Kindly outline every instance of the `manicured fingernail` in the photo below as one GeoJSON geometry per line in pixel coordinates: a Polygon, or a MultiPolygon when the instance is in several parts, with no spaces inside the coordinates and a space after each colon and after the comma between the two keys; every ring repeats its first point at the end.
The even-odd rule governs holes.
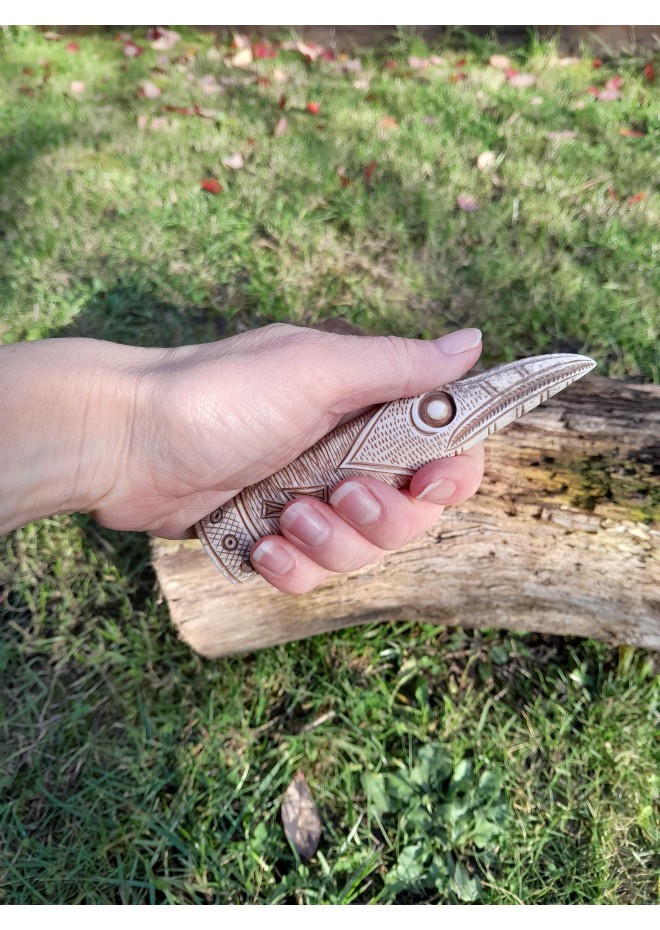
{"type": "Polygon", "coordinates": [[[442,478],[437,481],[430,484],[420,493],[416,495],[417,499],[424,500],[434,503],[443,503],[449,499],[456,491],[456,486],[454,482],[446,478],[442,478]]]}
{"type": "Polygon", "coordinates": [[[481,331],[476,328],[471,328],[449,333],[435,341],[443,351],[448,354],[458,354],[478,347],[481,342],[482,336],[481,331]]]}
{"type": "Polygon", "coordinates": [[[270,539],[264,539],[251,551],[251,560],[256,566],[276,575],[284,575],[291,571],[294,567],[295,563],[294,559],[287,549],[282,545],[275,541],[270,539]]]}
{"type": "Polygon", "coordinates": [[[356,524],[364,526],[374,523],[381,516],[382,510],[380,502],[364,487],[356,482],[348,481],[335,490],[330,497],[329,502],[338,512],[356,524]]]}
{"type": "Polygon", "coordinates": [[[303,500],[295,501],[284,510],[280,519],[280,525],[288,533],[306,545],[314,547],[320,546],[329,539],[331,532],[330,523],[312,506],[303,500]]]}

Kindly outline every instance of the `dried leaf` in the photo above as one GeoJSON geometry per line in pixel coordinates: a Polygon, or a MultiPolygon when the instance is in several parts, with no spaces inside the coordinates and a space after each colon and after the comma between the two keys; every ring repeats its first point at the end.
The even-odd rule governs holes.
{"type": "Polygon", "coordinates": [[[399,128],[399,124],[396,119],[390,116],[387,116],[382,119],[380,126],[384,129],[395,129],[399,128]]]}
{"type": "Polygon", "coordinates": [[[289,842],[302,858],[309,859],[314,855],[319,845],[321,833],[321,822],[319,814],[310,790],[305,780],[303,772],[299,771],[288,787],[283,798],[281,808],[281,815],[285,834],[289,842]]]}
{"type": "Polygon", "coordinates": [[[69,41],[66,46],[66,51],[70,53],[77,53],[80,51],[80,47],[78,43],[74,41],[69,41]]]}
{"type": "Polygon", "coordinates": [[[174,30],[170,30],[165,28],[159,27],[158,32],[159,34],[155,41],[151,42],[151,48],[158,51],[166,51],[171,49],[180,40],[180,34],[174,30]]]}
{"type": "Polygon", "coordinates": [[[18,88],[19,92],[24,95],[30,97],[34,97],[35,93],[35,88],[25,85],[18,88]]]}
{"type": "Polygon", "coordinates": [[[370,184],[374,173],[378,167],[378,161],[373,161],[367,165],[364,170],[363,173],[364,180],[366,184],[370,184]]]}
{"type": "Polygon", "coordinates": [[[619,134],[624,137],[633,138],[644,138],[646,134],[645,132],[626,127],[620,127],[619,134]]]}
{"type": "Polygon", "coordinates": [[[138,96],[145,99],[158,99],[162,94],[161,90],[155,83],[148,81],[143,81],[138,90],[138,96]]]}
{"type": "Polygon", "coordinates": [[[566,56],[558,59],[558,65],[561,67],[566,67],[575,65],[580,63],[581,59],[577,57],[571,56],[566,56]]]}
{"type": "Polygon", "coordinates": [[[643,72],[643,76],[647,83],[654,83],[655,79],[655,70],[653,64],[649,60],[644,67],[643,72]]]}
{"type": "Polygon", "coordinates": [[[221,93],[224,93],[224,89],[216,80],[213,74],[209,74],[203,76],[200,80],[200,87],[204,95],[209,95],[221,93]]]}
{"type": "Polygon", "coordinates": [[[463,81],[467,80],[468,76],[466,72],[460,72],[452,74],[449,78],[450,82],[455,84],[463,81]]]}
{"type": "Polygon", "coordinates": [[[272,73],[272,80],[278,83],[283,83],[287,81],[287,76],[285,72],[278,68],[275,68],[272,73]]]}
{"type": "Polygon", "coordinates": [[[516,72],[514,73],[507,74],[508,83],[513,87],[519,89],[527,88],[535,85],[537,79],[536,75],[516,72]]]}
{"type": "Polygon", "coordinates": [[[248,36],[244,34],[235,34],[232,40],[231,45],[234,49],[241,50],[248,49],[251,45],[250,40],[248,36]]]}
{"type": "Polygon", "coordinates": [[[202,180],[200,185],[201,189],[211,194],[216,195],[220,193],[224,189],[218,180],[213,178],[202,180]]]}
{"type": "Polygon", "coordinates": [[[459,209],[465,212],[474,212],[479,210],[479,207],[475,199],[471,195],[463,194],[458,196],[456,202],[459,209]]]}
{"type": "Polygon", "coordinates": [[[616,75],[607,80],[605,87],[606,90],[620,90],[623,84],[623,79],[620,75],[616,75]]]}
{"type": "Polygon", "coordinates": [[[264,42],[257,42],[252,47],[253,56],[255,60],[266,59],[271,59],[277,57],[279,49],[264,42]]]}
{"type": "Polygon", "coordinates": [[[647,196],[645,192],[640,192],[630,197],[627,201],[627,205],[633,205],[641,202],[646,199],[646,195],[647,196]]]}
{"type": "Polygon", "coordinates": [[[152,118],[150,125],[151,130],[155,131],[159,131],[166,128],[168,126],[168,122],[167,117],[161,116],[152,118]]]}
{"type": "Polygon", "coordinates": [[[63,35],[58,33],[54,31],[47,31],[42,34],[44,38],[50,41],[61,41],[64,37],[63,35]]]}
{"type": "Polygon", "coordinates": [[[447,65],[447,60],[437,55],[432,55],[429,59],[430,64],[435,67],[441,67],[447,65]]]}
{"type": "Polygon", "coordinates": [[[80,96],[84,92],[85,88],[85,82],[81,81],[72,81],[70,85],[70,89],[71,93],[75,96],[80,96]]]}
{"type": "Polygon", "coordinates": [[[408,63],[409,67],[413,70],[423,70],[427,68],[429,64],[429,60],[426,58],[422,58],[414,56],[410,56],[408,59],[408,63]]]}
{"type": "Polygon", "coordinates": [[[273,133],[274,137],[278,137],[282,135],[287,131],[288,125],[288,120],[285,116],[281,116],[278,120],[274,128],[273,133]]]}
{"type": "Polygon", "coordinates": [[[253,59],[252,49],[248,46],[237,51],[235,55],[229,59],[230,66],[242,68],[248,67],[252,63],[253,59]]]}
{"type": "Polygon", "coordinates": [[[597,93],[597,99],[601,101],[612,101],[620,99],[622,95],[619,90],[612,88],[607,88],[597,93]]]}
{"type": "Polygon", "coordinates": [[[310,113],[314,115],[318,115],[321,109],[320,103],[312,101],[306,104],[306,110],[310,113]]]}
{"type": "Polygon", "coordinates": [[[146,129],[149,122],[149,118],[147,114],[139,114],[137,118],[137,128],[142,131],[146,129]]]}
{"type": "Polygon", "coordinates": [[[500,54],[493,54],[489,60],[489,64],[493,67],[500,70],[505,70],[511,68],[511,60],[507,56],[500,54]]]}
{"type": "Polygon", "coordinates": [[[130,39],[123,44],[123,53],[126,58],[136,58],[145,52],[147,47],[138,45],[130,39]]]}
{"type": "Polygon", "coordinates": [[[560,131],[556,131],[548,132],[547,135],[548,138],[554,141],[561,141],[573,139],[577,137],[578,133],[574,130],[562,130],[560,131]]]}
{"type": "Polygon", "coordinates": [[[481,152],[477,158],[476,162],[478,169],[483,171],[491,168],[495,165],[496,159],[496,153],[488,150],[487,151],[481,152]]]}
{"type": "Polygon", "coordinates": [[[598,58],[594,58],[593,60],[592,58],[592,68],[597,69],[599,69],[603,67],[603,63],[602,59],[598,58]]]}
{"type": "Polygon", "coordinates": [[[235,152],[230,155],[223,158],[221,161],[224,167],[234,170],[238,170],[244,168],[244,160],[242,154],[239,152],[235,152]]]}

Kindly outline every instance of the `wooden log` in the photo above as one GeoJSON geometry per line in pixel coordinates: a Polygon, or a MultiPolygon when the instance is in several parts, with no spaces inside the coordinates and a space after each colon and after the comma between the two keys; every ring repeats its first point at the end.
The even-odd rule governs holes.
{"type": "Polygon", "coordinates": [[[194,649],[208,658],[249,651],[357,624],[394,620],[535,631],[551,634],[588,636],[608,642],[660,649],[660,389],[589,376],[487,441],[486,475],[479,493],[465,505],[447,510],[433,531],[377,564],[344,576],[334,576],[311,594],[296,597],[280,594],[260,579],[237,588],[226,582],[197,543],[153,540],[153,557],[158,580],[179,634],[194,649]]]}

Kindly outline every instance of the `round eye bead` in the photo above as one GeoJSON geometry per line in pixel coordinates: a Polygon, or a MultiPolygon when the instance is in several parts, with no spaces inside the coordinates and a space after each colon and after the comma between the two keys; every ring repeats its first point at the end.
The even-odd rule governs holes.
{"type": "Polygon", "coordinates": [[[412,412],[413,423],[424,432],[432,432],[449,424],[454,418],[456,414],[456,408],[453,398],[447,392],[436,389],[424,395],[413,405],[412,412]]]}

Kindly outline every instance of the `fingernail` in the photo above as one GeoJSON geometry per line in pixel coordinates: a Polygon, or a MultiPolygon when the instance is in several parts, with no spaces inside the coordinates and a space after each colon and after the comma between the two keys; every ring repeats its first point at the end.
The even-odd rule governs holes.
{"type": "Polygon", "coordinates": [[[294,559],[285,547],[273,540],[266,539],[258,543],[251,553],[251,560],[256,566],[276,575],[282,575],[286,574],[292,570],[295,563],[294,559]]]}
{"type": "Polygon", "coordinates": [[[304,544],[313,547],[321,545],[329,539],[331,531],[330,524],[314,507],[304,501],[295,501],[283,511],[280,520],[280,526],[304,544]]]}
{"type": "Polygon", "coordinates": [[[481,331],[476,328],[470,328],[450,333],[436,340],[437,345],[447,354],[458,354],[478,347],[481,342],[482,336],[481,331]]]}
{"type": "Polygon", "coordinates": [[[454,482],[446,478],[442,478],[435,482],[430,483],[422,492],[416,495],[417,499],[422,500],[426,500],[435,503],[443,503],[451,497],[456,492],[456,486],[454,482]]]}
{"type": "Polygon", "coordinates": [[[364,487],[357,482],[349,481],[343,484],[332,493],[329,499],[330,504],[341,514],[356,524],[365,526],[373,523],[381,516],[382,510],[380,502],[364,487]]]}

